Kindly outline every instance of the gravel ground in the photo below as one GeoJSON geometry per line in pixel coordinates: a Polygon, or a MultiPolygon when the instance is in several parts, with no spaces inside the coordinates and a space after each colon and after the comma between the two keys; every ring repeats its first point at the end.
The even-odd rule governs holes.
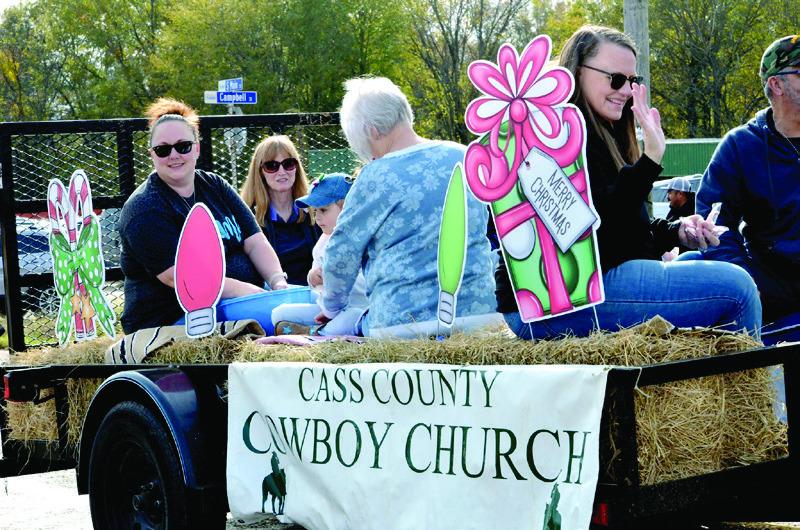
{"type": "MultiPolygon", "coordinates": [[[[75,483],[75,472],[71,470],[35,475],[0,479],[0,530],[92,530],[88,496],[77,494],[75,483]]],[[[751,523],[745,525],[729,524],[712,527],[718,530],[759,529],[800,529],[800,523],[751,523]]],[[[226,530],[303,530],[299,527],[294,525],[283,525],[274,520],[260,525],[241,525],[229,520],[226,530]]]]}
{"type": "MultiPolygon", "coordinates": [[[[0,530],[92,530],[88,495],[77,495],[74,470],[41,474],[0,479],[0,530]]],[[[299,530],[299,526],[283,525],[274,520],[264,524],[250,526],[240,525],[230,520],[226,529],[273,530],[299,530]]]]}
{"type": "Polygon", "coordinates": [[[40,529],[92,529],[89,513],[89,496],[79,496],[75,489],[75,471],[63,471],[46,474],[0,479],[0,528],[5,530],[40,529]]]}

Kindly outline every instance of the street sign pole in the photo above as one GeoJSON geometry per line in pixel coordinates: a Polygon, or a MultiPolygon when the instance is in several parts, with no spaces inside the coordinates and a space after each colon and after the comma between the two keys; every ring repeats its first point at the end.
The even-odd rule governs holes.
{"type": "MultiPolygon", "coordinates": [[[[204,91],[204,102],[208,104],[226,104],[228,115],[242,115],[244,111],[237,105],[257,104],[257,91],[243,91],[243,78],[233,78],[218,81],[217,91],[204,91]]],[[[247,129],[242,127],[233,127],[224,129],[223,136],[229,151],[231,172],[231,181],[234,187],[238,189],[238,157],[245,148],[247,139],[247,129]]]]}

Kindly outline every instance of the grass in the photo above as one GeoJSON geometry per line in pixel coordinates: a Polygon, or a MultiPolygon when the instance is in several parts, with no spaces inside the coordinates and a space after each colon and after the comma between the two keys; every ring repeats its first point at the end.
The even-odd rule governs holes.
{"type": "MultiPolygon", "coordinates": [[[[0,349],[8,349],[9,346],[8,341],[8,334],[6,330],[0,337],[0,349]]],[[[0,314],[0,321],[7,331],[8,325],[6,317],[4,314],[0,314]]]]}

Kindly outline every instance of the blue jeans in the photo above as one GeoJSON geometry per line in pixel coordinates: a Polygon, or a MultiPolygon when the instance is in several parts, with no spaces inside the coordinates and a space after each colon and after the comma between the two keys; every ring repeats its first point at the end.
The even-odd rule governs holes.
{"type": "Polygon", "coordinates": [[[605,302],[593,307],[529,324],[521,321],[519,313],[505,313],[505,320],[517,336],[526,339],[551,338],[568,333],[578,336],[586,336],[594,329],[612,331],[637,324],[659,315],[678,327],[714,326],[737,331],[744,329],[754,337],[759,338],[761,323],[761,305],[754,282],[744,269],[729,263],[710,261],[683,261],[663,262],[655,260],[630,260],[603,274],[605,302]]]}
{"type": "MultiPolygon", "coordinates": [[[[757,255],[751,254],[749,258],[749,271],[755,282],[760,294],[762,306],[762,319],[767,324],[772,324],[791,315],[800,313],[800,281],[793,272],[781,271],[770,265],[757,255]]],[[[705,255],[697,251],[692,251],[680,255],[676,260],[700,260],[707,259],[705,255]]]]}
{"type": "Polygon", "coordinates": [[[681,253],[674,261],[684,261],[703,260],[705,259],[703,255],[700,251],[695,250],[693,251],[689,251],[681,253]]]}

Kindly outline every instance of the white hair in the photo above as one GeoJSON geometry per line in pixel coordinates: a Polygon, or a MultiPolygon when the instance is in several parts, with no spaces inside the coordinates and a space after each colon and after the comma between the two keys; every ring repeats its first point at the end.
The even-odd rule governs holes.
{"type": "Polygon", "coordinates": [[[351,149],[364,161],[371,161],[372,153],[370,142],[372,129],[382,136],[388,134],[400,123],[413,124],[413,112],[405,95],[392,81],[384,77],[361,77],[347,80],[344,84],[345,92],[340,110],[341,125],[351,149]]]}

